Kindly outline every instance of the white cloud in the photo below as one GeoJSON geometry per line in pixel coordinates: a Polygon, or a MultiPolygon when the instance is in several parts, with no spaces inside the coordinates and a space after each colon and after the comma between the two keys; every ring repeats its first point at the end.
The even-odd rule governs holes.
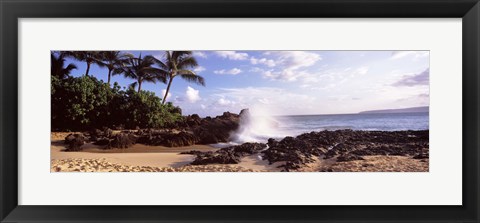
{"type": "Polygon", "coordinates": [[[199,66],[195,68],[194,71],[194,72],[199,73],[200,73],[206,70],[206,68],[201,66],[199,66]]]}
{"type": "Polygon", "coordinates": [[[391,59],[398,59],[406,57],[412,57],[415,59],[426,57],[430,56],[429,55],[429,51],[393,51],[391,55],[391,59]]]}
{"type": "Polygon", "coordinates": [[[300,78],[305,77],[309,75],[307,72],[303,71],[298,71],[287,69],[280,70],[278,69],[271,69],[267,70],[256,67],[255,67],[250,70],[250,72],[260,73],[264,78],[272,79],[271,80],[291,81],[295,81],[299,79],[300,78]]]}
{"type": "Polygon", "coordinates": [[[224,75],[222,74],[236,75],[242,72],[243,71],[237,68],[233,68],[229,70],[221,69],[223,70],[215,70],[214,73],[216,74],[220,74],[224,75]]]}
{"type": "Polygon", "coordinates": [[[367,74],[369,71],[369,66],[363,66],[355,69],[350,67],[341,69],[336,68],[334,69],[320,69],[319,71],[312,73],[305,73],[302,77],[302,81],[309,84],[314,83],[323,83],[324,87],[315,87],[315,89],[326,89],[333,88],[346,82],[351,81],[359,81],[354,79],[358,77],[358,76],[367,74]]]}
{"type": "Polygon", "coordinates": [[[194,57],[206,58],[208,57],[206,53],[201,51],[194,51],[193,54],[194,57]]]}
{"type": "Polygon", "coordinates": [[[321,56],[319,54],[311,52],[305,51],[274,51],[272,52],[267,52],[267,55],[271,55],[276,57],[275,61],[277,65],[278,64],[282,65],[286,68],[291,70],[295,70],[300,68],[309,67],[313,65],[318,61],[322,60],[321,56]]]}
{"type": "Polygon", "coordinates": [[[265,70],[258,67],[254,67],[249,70],[251,72],[264,72],[265,70]]]}
{"type": "Polygon", "coordinates": [[[233,101],[225,99],[226,98],[220,98],[217,102],[218,105],[225,106],[229,106],[235,104],[233,101]]]}
{"type": "Polygon", "coordinates": [[[362,67],[358,68],[355,72],[355,74],[357,74],[364,75],[368,73],[369,67],[362,67]]]}
{"type": "Polygon", "coordinates": [[[227,58],[231,60],[247,60],[248,58],[248,54],[246,53],[242,53],[234,51],[216,51],[215,53],[219,56],[223,58],[227,58]]]}
{"type": "Polygon", "coordinates": [[[199,100],[200,100],[199,91],[200,90],[197,90],[189,86],[188,85],[186,92],[186,97],[189,102],[193,103],[199,100]]]}
{"type": "Polygon", "coordinates": [[[251,57],[250,60],[251,64],[257,65],[255,64],[261,64],[265,65],[269,67],[274,67],[276,64],[274,60],[265,58],[258,59],[254,57],[251,57]]]}
{"type": "Polygon", "coordinates": [[[322,60],[321,56],[317,53],[305,51],[270,51],[263,54],[271,59],[266,59],[262,61],[256,59],[251,61],[252,64],[267,64],[274,65],[276,69],[264,70],[256,70],[256,72],[262,73],[263,77],[268,78],[274,80],[291,81],[295,81],[299,79],[304,76],[308,76],[309,74],[305,69],[314,65],[319,61],[322,60]],[[273,62],[268,62],[270,60],[273,62]]]}

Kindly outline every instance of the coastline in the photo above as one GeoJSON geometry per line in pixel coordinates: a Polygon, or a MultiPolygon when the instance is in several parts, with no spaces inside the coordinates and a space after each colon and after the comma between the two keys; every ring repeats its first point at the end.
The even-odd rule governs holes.
{"type": "Polygon", "coordinates": [[[188,165],[195,159],[195,155],[182,154],[180,153],[194,150],[203,152],[216,151],[219,149],[210,145],[197,145],[176,147],[156,146],[152,146],[140,144],[135,144],[131,147],[127,149],[104,149],[104,146],[99,146],[92,143],[87,143],[81,146],[82,151],[77,151],[65,152],[66,146],[63,139],[71,133],[65,132],[51,132],[51,172],[266,172],[270,171],[277,172],[281,170],[272,165],[268,165],[268,162],[261,160],[251,156],[243,158],[241,164],[224,164],[197,166],[188,165]]]}
{"type": "MultiPolygon", "coordinates": [[[[319,148],[322,153],[308,157],[310,152],[298,150],[293,152],[304,153],[296,160],[289,157],[283,161],[273,161],[265,158],[264,150],[252,151],[239,155],[235,153],[235,149],[249,150],[254,143],[246,143],[239,146],[234,146],[221,149],[208,145],[196,145],[174,147],[146,145],[137,143],[127,148],[115,148],[107,149],[103,146],[95,145],[91,142],[83,144],[80,151],[65,151],[67,147],[63,140],[69,133],[51,132],[51,172],[279,172],[284,171],[307,172],[429,172],[428,145],[423,146],[420,151],[423,155],[426,148],[426,157],[414,158],[414,152],[402,154],[398,152],[392,152],[385,154],[383,150],[379,153],[373,152],[366,148],[350,151],[346,155],[341,152],[345,150],[337,145],[331,148],[319,148]],[[236,162],[211,161],[211,157],[224,159],[225,151],[233,152],[236,162]],[[203,163],[191,165],[199,160],[203,163]],[[361,154],[361,156],[355,155],[350,154],[361,154]]],[[[303,136],[307,141],[312,140],[307,137],[312,132],[295,137],[289,137],[274,143],[281,144],[286,139],[296,139],[303,136]]],[[[344,134],[354,134],[366,133],[363,131],[350,131],[332,131],[344,134]]],[[[399,138],[404,136],[396,136],[395,140],[404,141],[413,136],[407,134],[405,139],[399,138]]],[[[399,141],[386,144],[394,148],[398,147],[399,141]]],[[[387,132],[377,131],[374,134],[392,134],[387,132]]],[[[275,148],[269,139],[269,148],[275,148]]],[[[275,154],[284,152],[273,150],[275,154]]],[[[266,144],[257,143],[260,147],[266,144]]],[[[363,139],[368,142],[373,139],[363,139]]],[[[232,153],[227,157],[232,159],[232,153]]],[[[295,143],[301,148],[302,144],[295,143]]],[[[326,130],[327,134],[333,133],[326,130]]],[[[314,134],[322,134],[321,131],[314,134]]],[[[366,143],[362,141],[361,146],[366,143]]]]}

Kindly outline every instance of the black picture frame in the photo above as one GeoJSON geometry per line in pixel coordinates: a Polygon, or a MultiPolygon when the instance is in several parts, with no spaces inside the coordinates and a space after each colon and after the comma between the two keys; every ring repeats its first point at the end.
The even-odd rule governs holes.
{"type": "Polygon", "coordinates": [[[131,0],[110,1],[106,0],[0,0],[1,27],[0,94],[1,105],[0,120],[0,216],[1,222],[170,222],[374,222],[479,222],[479,162],[479,113],[480,35],[480,6],[477,0],[256,0],[145,0],[141,1],[131,0]],[[463,136],[463,205],[459,206],[41,206],[32,206],[18,205],[18,100],[18,18],[75,18],[77,17],[99,18],[170,17],[206,17],[217,18],[238,17],[261,18],[293,17],[311,18],[315,17],[354,18],[462,18],[463,64],[462,84],[463,136]]]}

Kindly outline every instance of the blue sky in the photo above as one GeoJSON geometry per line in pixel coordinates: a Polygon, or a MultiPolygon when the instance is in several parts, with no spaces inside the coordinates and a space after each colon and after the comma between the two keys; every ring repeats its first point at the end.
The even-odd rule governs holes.
{"type": "MultiPolygon", "coordinates": [[[[324,114],[336,114],[355,113],[367,110],[402,108],[429,105],[429,51],[193,51],[200,65],[194,70],[206,79],[206,87],[189,83],[178,77],[174,79],[169,96],[167,100],[182,108],[184,115],[196,113],[202,116],[215,116],[227,111],[237,113],[244,108],[250,108],[253,112],[277,115],[324,114]]],[[[141,89],[152,91],[158,96],[163,96],[166,86],[162,83],[144,83],[141,89]]],[[[107,80],[107,69],[92,65],[90,74],[105,81],[107,80]]],[[[86,63],[67,58],[67,63],[75,63],[79,69],[72,71],[72,76],[80,76],[85,73],[86,63]]],[[[162,58],[164,51],[127,51],[137,56],[153,55],[158,58],[162,58]]],[[[119,75],[112,78],[112,83],[117,82],[124,87],[135,81],[119,75]]]]}

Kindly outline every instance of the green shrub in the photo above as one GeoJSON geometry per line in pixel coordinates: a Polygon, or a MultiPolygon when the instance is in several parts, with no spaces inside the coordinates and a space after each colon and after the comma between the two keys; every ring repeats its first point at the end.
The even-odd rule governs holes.
{"type": "Polygon", "coordinates": [[[181,110],[170,103],[163,105],[161,103],[161,99],[152,92],[146,91],[142,91],[138,93],[132,89],[125,90],[120,90],[120,87],[116,82],[111,89],[109,85],[91,76],[76,77],[71,77],[61,80],[52,76],[51,99],[52,123],[52,129],[56,131],[85,130],[95,128],[108,127],[112,128],[123,127],[129,129],[138,127],[143,128],[160,128],[181,119],[181,110]]]}
{"type": "Polygon", "coordinates": [[[125,124],[127,128],[134,128],[138,127],[143,128],[148,127],[155,128],[159,128],[176,121],[181,118],[181,113],[175,113],[175,107],[170,103],[163,105],[161,103],[161,99],[152,92],[146,91],[142,91],[138,93],[132,89],[128,89],[124,94],[124,99],[121,110],[125,111],[125,120],[124,124],[125,124]]]}

